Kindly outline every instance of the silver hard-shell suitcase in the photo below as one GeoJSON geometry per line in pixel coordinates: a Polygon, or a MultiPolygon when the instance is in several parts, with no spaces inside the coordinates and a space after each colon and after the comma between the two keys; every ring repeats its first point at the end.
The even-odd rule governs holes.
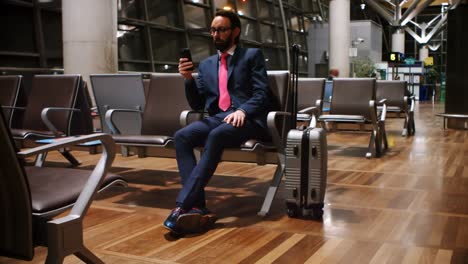
{"type": "Polygon", "coordinates": [[[287,136],[286,150],[285,184],[287,212],[289,217],[310,216],[318,219],[322,217],[323,213],[324,199],[326,187],[327,175],[327,143],[325,130],[321,128],[313,128],[309,127],[304,130],[294,129],[290,130],[287,136]]]}

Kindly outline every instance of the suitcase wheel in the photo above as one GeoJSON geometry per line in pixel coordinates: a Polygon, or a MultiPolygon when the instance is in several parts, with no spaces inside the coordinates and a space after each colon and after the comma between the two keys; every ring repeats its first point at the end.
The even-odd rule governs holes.
{"type": "Polygon", "coordinates": [[[298,206],[294,203],[287,203],[287,213],[288,217],[295,218],[297,218],[299,215],[299,210],[298,206]]]}
{"type": "Polygon", "coordinates": [[[295,209],[288,208],[287,211],[287,215],[292,218],[297,218],[298,216],[298,211],[299,210],[295,209]]]}
{"type": "Polygon", "coordinates": [[[314,208],[313,211],[313,218],[317,219],[321,219],[323,216],[323,209],[321,208],[314,208]]]}
{"type": "Polygon", "coordinates": [[[321,219],[323,216],[324,211],[323,210],[324,204],[322,203],[321,203],[314,205],[312,208],[313,218],[319,220],[317,219],[321,219]]]}

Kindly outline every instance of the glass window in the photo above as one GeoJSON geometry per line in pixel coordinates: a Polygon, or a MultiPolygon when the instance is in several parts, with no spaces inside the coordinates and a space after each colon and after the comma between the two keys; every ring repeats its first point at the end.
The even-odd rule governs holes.
{"type": "Polygon", "coordinates": [[[267,70],[276,70],[281,69],[281,63],[279,59],[278,49],[274,48],[264,48],[264,53],[267,70]]]}
{"type": "Polygon", "coordinates": [[[145,72],[151,72],[151,68],[149,62],[148,64],[142,63],[135,63],[119,62],[119,71],[126,71],[145,72]]]}
{"type": "Polygon", "coordinates": [[[163,25],[168,25],[176,27],[182,27],[182,24],[180,20],[180,15],[178,11],[179,10],[177,5],[178,1],[170,0],[171,1],[165,0],[153,0],[147,1],[148,7],[148,19],[153,22],[163,25]]]}
{"type": "Polygon", "coordinates": [[[282,27],[278,27],[280,28],[277,28],[277,34],[278,44],[283,44],[284,46],[285,42],[285,40],[284,29],[282,27]]]}
{"type": "Polygon", "coordinates": [[[258,19],[261,21],[273,23],[275,22],[273,12],[273,5],[265,0],[260,0],[258,1],[259,5],[259,8],[258,19]]]}
{"type": "Polygon", "coordinates": [[[6,56],[0,55],[0,65],[2,66],[17,67],[21,68],[22,67],[28,67],[35,68],[39,67],[39,57],[14,56],[6,56]]]}
{"type": "Polygon", "coordinates": [[[45,46],[46,52],[48,57],[58,58],[62,58],[62,42],[63,44],[62,37],[62,18],[61,13],[54,12],[50,12],[43,10],[41,15],[42,19],[43,30],[45,46]]]}
{"type": "Polygon", "coordinates": [[[274,27],[269,25],[261,24],[260,23],[261,40],[264,43],[272,43],[276,42],[276,40],[274,32],[274,27]]]}
{"type": "Polygon", "coordinates": [[[256,28],[256,22],[241,18],[242,29],[240,38],[249,40],[258,41],[257,29],[256,28]]]}
{"type": "Polygon", "coordinates": [[[63,60],[62,58],[59,58],[55,59],[48,59],[47,62],[47,66],[50,68],[63,68],[63,60]]]}
{"type": "Polygon", "coordinates": [[[204,28],[208,29],[210,27],[211,23],[211,18],[210,13],[208,9],[188,4],[185,4],[184,6],[185,24],[186,28],[193,28],[197,29],[200,28],[204,28]]]}
{"type": "Polygon", "coordinates": [[[255,17],[256,16],[255,7],[255,1],[249,0],[237,0],[237,12],[239,15],[243,15],[251,17],[255,17]]]}
{"type": "Polygon", "coordinates": [[[308,58],[306,54],[300,54],[299,57],[299,61],[298,59],[299,65],[299,71],[303,72],[307,72],[308,68],[308,62],[307,60],[308,58]]]}
{"type": "Polygon", "coordinates": [[[287,26],[291,28],[291,29],[297,31],[301,31],[302,29],[301,19],[297,13],[291,13],[290,20],[290,25],[287,26]]]}
{"type": "Polygon", "coordinates": [[[118,39],[118,54],[119,59],[126,60],[148,60],[144,38],[143,32],[143,28],[131,25],[118,24],[118,29],[117,35],[118,39]]]}
{"type": "Polygon", "coordinates": [[[191,36],[190,39],[190,47],[192,55],[192,58],[194,62],[199,62],[213,54],[214,48],[214,46],[211,38],[198,36],[191,36]]]}
{"type": "Polygon", "coordinates": [[[201,4],[205,4],[209,5],[209,2],[211,1],[207,0],[185,0],[186,3],[192,3],[201,4]]]}
{"type": "Polygon", "coordinates": [[[142,0],[118,0],[118,16],[120,17],[138,19],[144,19],[143,15],[142,14],[144,13],[142,9],[142,0]]]}
{"type": "Polygon", "coordinates": [[[34,32],[33,9],[29,7],[23,7],[4,4],[0,2],[0,23],[2,26],[2,41],[0,41],[0,50],[3,51],[30,52],[37,52],[36,45],[35,34],[34,32]]]}
{"type": "Polygon", "coordinates": [[[234,0],[214,0],[215,5],[216,9],[224,9],[229,8],[233,10],[235,9],[235,5],[234,0]]]}
{"type": "Polygon", "coordinates": [[[155,72],[171,72],[173,73],[178,72],[178,65],[162,64],[156,64],[155,67],[155,72]]]}
{"type": "MultiPolygon", "coordinates": [[[[281,13],[279,7],[275,5],[274,8],[274,18],[276,22],[277,25],[281,25],[282,27],[283,23],[281,17],[281,13]]],[[[286,13],[286,10],[285,11],[286,13]]]]}
{"type": "Polygon", "coordinates": [[[304,17],[304,32],[308,33],[309,31],[309,27],[310,29],[311,22],[310,18],[306,17],[304,17]]]}
{"type": "Polygon", "coordinates": [[[151,33],[152,47],[155,60],[160,61],[169,61],[178,62],[179,55],[181,48],[186,47],[185,38],[183,32],[178,32],[156,29],[151,29],[151,33]]]}
{"type": "Polygon", "coordinates": [[[260,46],[252,43],[243,43],[242,47],[243,46],[245,48],[261,48],[260,46]]]}
{"type": "Polygon", "coordinates": [[[301,49],[306,49],[306,40],[305,35],[300,33],[292,32],[292,40],[293,42],[289,44],[297,43],[296,44],[301,44],[301,49]]]}

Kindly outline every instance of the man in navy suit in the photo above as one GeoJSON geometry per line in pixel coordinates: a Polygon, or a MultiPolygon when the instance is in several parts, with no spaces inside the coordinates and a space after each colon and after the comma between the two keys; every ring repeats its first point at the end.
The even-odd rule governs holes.
{"type": "Polygon", "coordinates": [[[176,200],[176,207],[164,222],[164,226],[175,233],[188,233],[201,231],[207,224],[213,224],[217,217],[206,208],[205,193],[204,189],[217,167],[225,147],[238,147],[248,139],[256,139],[265,140],[269,138],[266,122],[267,115],[270,108],[271,97],[263,54],[259,49],[253,48],[245,49],[237,46],[241,30],[241,24],[238,16],[234,12],[222,10],[217,12],[211,24],[210,32],[218,53],[200,62],[197,81],[192,77],[193,63],[184,57],[179,60],[179,72],[186,80],[185,84],[186,96],[191,107],[196,110],[204,110],[208,112],[209,116],[177,131],[175,135],[176,155],[180,175],[182,179],[182,188],[176,200]],[[193,151],[194,147],[203,147],[204,150],[197,165],[193,151]]]}

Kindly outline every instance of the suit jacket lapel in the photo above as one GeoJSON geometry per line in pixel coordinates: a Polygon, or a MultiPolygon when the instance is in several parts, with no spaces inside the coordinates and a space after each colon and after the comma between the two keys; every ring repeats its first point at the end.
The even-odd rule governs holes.
{"type": "Polygon", "coordinates": [[[230,78],[233,71],[235,67],[236,63],[235,63],[239,56],[240,50],[239,52],[239,47],[236,47],[235,51],[232,57],[229,61],[228,68],[228,84],[229,82],[229,78],[230,78]]]}

